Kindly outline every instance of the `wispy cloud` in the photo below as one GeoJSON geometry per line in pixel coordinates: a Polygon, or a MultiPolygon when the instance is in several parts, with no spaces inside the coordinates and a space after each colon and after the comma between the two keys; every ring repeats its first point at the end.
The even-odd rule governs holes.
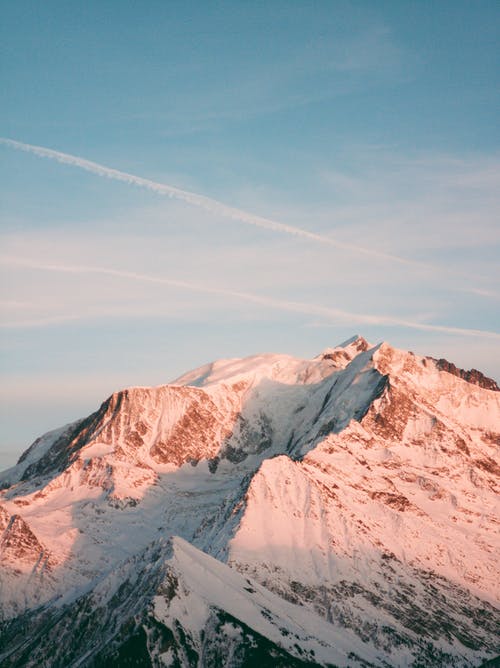
{"type": "MultiPolygon", "coordinates": [[[[177,81],[175,105],[156,105],[148,110],[140,109],[126,115],[127,119],[161,123],[161,134],[170,136],[206,130],[218,124],[251,119],[302,107],[320,104],[372,87],[375,81],[397,81],[411,77],[415,69],[416,58],[399,44],[384,23],[361,20],[351,23],[327,11],[322,21],[319,13],[313,17],[299,3],[289,4],[286,17],[297,25],[305,25],[295,39],[286,39],[277,31],[275,40],[261,40],[257,48],[249,52],[246,46],[234,43],[232,47],[233,58],[227,59],[222,70],[209,61],[203,64],[204,76],[197,80],[197,86],[190,85],[194,68],[199,69],[199,63],[191,63],[192,53],[185,53],[168,74],[177,81]],[[305,28],[311,21],[321,27],[318,35],[305,28]]],[[[165,66],[157,76],[165,76],[165,66]]]]}
{"type": "Polygon", "coordinates": [[[161,195],[180,200],[192,205],[233,220],[273,231],[302,238],[337,248],[377,258],[383,260],[419,268],[432,269],[430,265],[397,255],[387,253],[371,248],[338,240],[330,236],[323,235],[253,214],[243,210],[229,206],[219,201],[200,194],[180,189],[171,185],[160,183],[135,175],[124,172],[87,160],[83,158],[44,147],[29,144],[6,138],[0,138],[0,144],[45,158],[76,167],[99,176],[123,182],[127,184],[147,189],[161,195]]]}
{"type": "MultiPolygon", "coordinates": [[[[43,271],[71,274],[99,274],[139,282],[164,285],[182,290],[217,296],[229,297],[241,301],[249,302],[265,307],[308,315],[319,316],[331,322],[346,322],[360,324],[400,327],[430,332],[440,332],[456,335],[500,339],[500,333],[476,329],[471,329],[435,324],[378,314],[358,313],[312,303],[281,299],[249,292],[215,287],[178,280],[172,278],[105,267],[81,265],[44,264],[27,258],[0,257],[2,263],[43,271]]],[[[85,319],[90,316],[83,313],[79,315],[57,315],[46,318],[31,319],[24,322],[18,320],[3,322],[3,327],[23,327],[37,326],[70,319],[85,319]]],[[[113,315],[111,312],[103,315],[113,315]]]]}
{"type": "MultiPolygon", "coordinates": [[[[339,164],[333,164],[317,174],[318,183],[323,182],[332,198],[326,215],[331,219],[343,222],[343,233],[363,238],[365,245],[382,240],[390,244],[391,254],[404,254],[404,249],[410,247],[414,253],[441,251],[448,254],[450,249],[472,249],[500,243],[500,231],[498,225],[498,212],[500,205],[500,156],[497,152],[456,156],[429,152],[403,154],[394,147],[351,147],[348,156],[342,156],[339,164]]],[[[461,258],[462,276],[477,281],[483,277],[465,269],[461,258]]],[[[449,254],[442,263],[448,266],[450,275],[458,275],[459,271],[451,268],[449,254]]],[[[338,233],[342,240],[350,241],[349,237],[338,233]]]]}

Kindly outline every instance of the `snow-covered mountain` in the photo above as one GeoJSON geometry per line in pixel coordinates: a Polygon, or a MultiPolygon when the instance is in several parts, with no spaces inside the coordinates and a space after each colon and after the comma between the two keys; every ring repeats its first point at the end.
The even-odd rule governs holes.
{"type": "Polygon", "coordinates": [[[307,361],[280,354],[214,362],[161,387],[134,387],[113,394],[89,417],[40,437],[22,456],[16,466],[0,475],[0,666],[307,666],[479,666],[500,654],[498,459],[500,440],[500,391],[495,382],[476,371],[464,372],[448,362],[394,349],[386,343],[372,346],[358,336],[307,361]]]}

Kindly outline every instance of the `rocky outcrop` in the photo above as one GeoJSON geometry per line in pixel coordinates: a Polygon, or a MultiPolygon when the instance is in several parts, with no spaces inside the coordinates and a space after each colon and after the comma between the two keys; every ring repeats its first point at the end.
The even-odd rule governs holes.
{"type": "Polygon", "coordinates": [[[466,370],[457,367],[451,362],[443,358],[437,359],[429,357],[436,365],[438,369],[454,375],[470,383],[489,390],[496,391],[500,391],[500,388],[496,382],[496,381],[486,376],[481,372],[476,369],[466,370]]]}
{"type": "MultiPolygon", "coordinates": [[[[40,573],[46,570],[51,570],[53,563],[50,552],[42,544],[26,521],[18,514],[9,514],[4,507],[0,506],[0,561],[3,568],[17,575],[40,573]]],[[[0,572],[0,585],[1,583],[1,570],[0,572]]]]}

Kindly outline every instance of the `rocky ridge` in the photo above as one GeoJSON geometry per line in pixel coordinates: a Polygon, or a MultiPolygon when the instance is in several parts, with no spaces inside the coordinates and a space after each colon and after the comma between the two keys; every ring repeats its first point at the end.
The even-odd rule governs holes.
{"type": "Polygon", "coordinates": [[[500,388],[496,382],[496,381],[486,376],[481,372],[476,369],[465,370],[457,367],[451,362],[443,358],[438,359],[432,358],[428,358],[435,363],[438,368],[454,375],[468,382],[493,391],[500,391],[500,388]]]}
{"type": "Polygon", "coordinates": [[[74,665],[103,666],[129,655],[139,657],[140,665],[246,665],[257,658],[266,665],[411,666],[477,666],[499,653],[500,619],[498,608],[498,450],[500,442],[500,395],[487,383],[444,369],[442,363],[356,337],[308,361],[275,354],[212,363],[159,388],[130,388],[114,394],[90,417],[39,438],[14,467],[0,475],[1,625],[0,661],[7,666],[74,665]],[[192,586],[197,572],[213,574],[218,587],[192,586]],[[106,633],[99,635],[99,619],[106,619],[106,633]],[[27,640],[22,632],[27,626],[34,631],[27,640]],[[64,643],[49,642],[60,635],[64,643]]]}

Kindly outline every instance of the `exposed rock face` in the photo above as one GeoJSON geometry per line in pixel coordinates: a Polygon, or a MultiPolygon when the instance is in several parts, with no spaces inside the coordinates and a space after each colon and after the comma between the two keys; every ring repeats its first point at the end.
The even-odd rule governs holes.
{"type": "Polygon", "coordinates": [[[10,514],[4,507],[0,506],[0,603],[11,601],[9,608],[12,615],[23,610],[25,601],[23,597],[28,597],[35,604],[44,597],[53,593],[53,570],[58,566],[58,561],[37,537],[26,520],[19,514],[10,514]]]}
{"type": "Polygon", "coordinates": [[[498,498],[499,487],[500,395],[495,388],[475,383],[425,358],[356,337],[307,361],[276,355],[213,363],[159,388],[130,388],[114,394],[88,418],[39,438],[20,460],[19,465],[1,475],[0,536],[0,664],[7,666],[129,665],[180,666],[312,665],[359,666],[478,666],[500,653],[498,498]]]}
{"type": "Polygon", "coordinates": [[[20,566],[25,563],[31,564],[38,561],[44,557],[44,550],[40,543],[25,521],[18,514],[12,515],[1,537],[0,547],[2,558],[20,566]]]}
{"type": "Polygon", "coordinates": [[[43,546],[26,521],[18,514],[10,515],[4,507],[0,506],[0,558],[3,566],[9,567],[18,574],[44,568],[51,569],[51,556],[47,549],[43,546]]]}
{"type": "Polygon", "coordinates": [[[500,391],[500,388],[496,382],[476,369],[472,369],[467,371],[463,369],[457,368],[454,364],[443,358],[438,359],[432,358],[428,358],[436,363],[436,365],[439,369],[452,374],[468,382],[479,386],[483,388],[495,391],[500,391]]]}

